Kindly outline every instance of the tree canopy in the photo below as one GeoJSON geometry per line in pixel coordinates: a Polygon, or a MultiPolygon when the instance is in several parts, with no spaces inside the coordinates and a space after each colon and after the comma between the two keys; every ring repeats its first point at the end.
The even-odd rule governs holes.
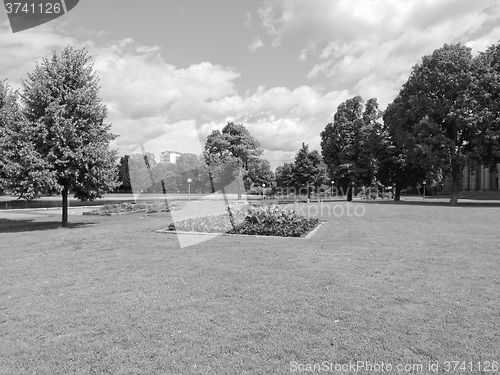
{"type": "Polygon", "coordinates": [[[346,188],[350,182],[357,182],[364,185],[371,184],[377,173],[378,162],[377,156],[380,152],[382,125],[379,120],[382,115],[375,98],[369,99],[365,105],[363,99],[358,95],[342,103],[338,106],[332,123],[327,124],[325,128],[321,133],[321,147],[323,158],[327,166],[331,179],[337,181],[338,185],[346,188]]]}
{"type": "MultiPolygon", "coordinates": [[[[215,129],[207,138],[204,155],[206,163],[209,167],[209,171],[214,191],[229,185],[235,180],[242,181],[247,177],[251,162],[257,159],[262,153],[259,142],[253,137],[244,125],[229,122],[221,131],[215,129]]],[[[237,195],[241,196],[241,190],[239,187],[237,195]]]]}
{"type": "Polygon", "coordinates": [[[115,164],[116,152],[109,149],[110,142],[117,137],[110,132],[111,125],[103,123],[107,114],[105,106],[99,97],[98,79],[85,49],[77,50],[67,47],[59,53],[54,52],[50,58],[44,58],[23,83],[23,90],[20,98],[23,117],[21,126],[16,126],[10,140],[12,145],[9,150],[14,167],[10,176],[12,191],[21,198],[32,199],[44,194],[63,193],[63,226],[67,226],[67,193],[72,192],[76,198],[83,200],[94,200],[117,185],[115,164]]]}
{"type": "Polygon", "coordinates": [[[388,108],[384,119],[394,135],[395,146],[400,150],[404,150],[406,162],[427,171],[428,176],[435,177],[439,175],[450,176],[452,183],[450,204],[457,204],[458,194],[461,189],[462,176],[465,165],[469,163],[477,163],[490,164],[494,161],[499,142],[498,121],[493,113],[493,106],[489,99],[494,91],[490,80],[485,81],[484,74],[495,74],[493,48],[476,60],[472,56],[471,49],[460,44],[452,45],[445,44],[442,48],[435,50],[433,54],[422,58],[422,63],[415,66],[408,80],[403,86],[398,96],[388,108]]]}

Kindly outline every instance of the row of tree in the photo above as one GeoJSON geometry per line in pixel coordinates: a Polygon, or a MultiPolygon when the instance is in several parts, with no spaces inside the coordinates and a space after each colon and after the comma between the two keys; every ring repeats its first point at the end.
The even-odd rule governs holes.
{"type": "Polygon", "coordinates": [[[205,151],[200,155],[186,153],[179,156],[175,163],[158,163],[152,153],[124,155],[120,160],[118,167],[119,180],[123,183],[116,190],[139,193],[144,192],[164,193],[171,192],[187,192],[189,178],[191,191],[201,193],[211,193],[225,188],[227,192],[242,193],[262,184],[272,186],[274,182],[274,175],[267,160],[261,158],[262,151],[259,143],[250,133],[245,126],[229,122],[221,131],[215,130],[208,136],[205,145],[205,151]]]}
{"type": "Polygon", "coordinates": [[[321,146],[323,158],[327,165],[330,178],[345,186],[352,183],[368,185],[376,181],[396,187],[395,199],[398,199],[402,188],[426,181],[442,180],[447,177],[451,179],[451,204],[457,203],[465,165],[483,165],[493,170],[500,161],[500,45],[494,45],[476,57],[472,56],[471,49],[460,44],[438,48],[432,55],[424,56],[422,62],[414,67],[408,80],[403,86],[398,95],[383,113],[379,111],[376,99],[369,99],[365,106],[360,96],[347,100],[338,107],[332,123],[328,124],[321,134],[321,146]]]}
{"type": "Polygon", "coordinates": [[[262,184],[287,188],[318,187],[332,181],[345,189],[353,184],[366,186],[375,182],[396,186],[396,200],[402,188],[429,179],[451,178],[451,203],[456,204],[465,165],[481,164],[494,169],[500,160],[500,45],[495,45],[473,58],[470,48],[457,44],[442,47],[416,65],[394,101],[382,113],[374,97],[365,103],[359,95],[344,102],[337,109],[332,123],[327,124],[321,135],[321,154],[303,144],[292,163],[286,163],[273,173],[267,160],[261,158],[262,151],[258,142],[243,125],[228,123],[221,131],[215,130],[208,136],[203,155],[182,156],[175,167],[158,163],[148,154],[127,156],[116,166],[117,152],[110,149],[110,142],[117,137],[110,132],[110,124],[105,124],[106,108],[99,97],[98,79],[86,51],[67,48],[41,61],[22,83],[22,93],[11,91],[6,81],[0,81],[0,189],[7,188],[20,198],[30,199],[49,194],[61,194],[63,199],[63,226],[67,226],[67,199],[70,192],[82,200],[92,200],[117,187],[137,184],[139,192],[149,189],[165,191],[184,190],[188,178],[192,178],[194,191],[209,192],[232,188],[239,194],[262,184]]]}

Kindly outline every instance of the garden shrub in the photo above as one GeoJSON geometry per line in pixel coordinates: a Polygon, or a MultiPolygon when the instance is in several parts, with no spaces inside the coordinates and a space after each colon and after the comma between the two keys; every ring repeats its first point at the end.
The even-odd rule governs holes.
{"type": "Polygon", "coordinates": [[[274,204],[269,206],[254,207],[250,206],[246,215],[244,222],[231,229],[229,233],[267,235],[290,237],[299,237],[318,225],[319,220],[314,218],[306,218],[299,215],[292,209],[283,208],[274,204]]]}

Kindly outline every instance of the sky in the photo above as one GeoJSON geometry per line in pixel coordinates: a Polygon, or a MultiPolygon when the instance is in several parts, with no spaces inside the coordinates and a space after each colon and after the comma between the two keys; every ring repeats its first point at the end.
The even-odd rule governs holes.
{"type": "Polygon", "coordinates": [[[120,136],[110,145],[122,155],[145,150],[157,155],[164,150],[201,153],[207,134],[230,121],[245,125],[264,150],[262,157],[270,161],[273,169],[285,162],[291,162],[303,142],[320,152],[320,133],[332,119],[338,104],[359,94],[365,100],[376,97],[382,110],[396,97],[416,63],[445,44],[462,43],[470,47],[475,54],[500,41],[500,7],[497,1],[483,0],[199,0],[80,0],[79,4],[64,16],[43,25],[13,34],[5,10],[0,8],[0,79],[6,79],[12,88],[21,89],[21,83],[34,68],[37,62],[68,45],[87,49],[101,83],[100,95],[108,110],[107,122],[112,123],[112,132],[120,136]]]}

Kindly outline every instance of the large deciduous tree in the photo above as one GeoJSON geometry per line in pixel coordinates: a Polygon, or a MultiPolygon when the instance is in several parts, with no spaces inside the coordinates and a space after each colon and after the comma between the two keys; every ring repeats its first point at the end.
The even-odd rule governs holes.
{"type": "Polygon", "coordinates": [[[293,168],[293,163],[284,163],[283,165],[276,168],[275,175],[276,184],[278,188],[284,189],[288,193],[289,188],[294,187],[293,168]]]}
{"type": "Polygon", "coordinates": [[[269,187],[273,186],[275,179],[275,174],[271,171],[270,162],[267,160],[258,158],[253,160],[249,162],[248,167],[247,180],[251,183],[260,186],[265,183],[269,187]]]}
{"type": "Polygon", "coordinates": [[[481,136],[472,140],[472,145],[476,150],[480,150],[480,158],[482,163],[491,169],[495,170],[500,160],[500,42],[489,47],[486,51],[479,54],[475,61],[476,65],[477,85],[474,86],[474,92],[476,111],[479,125],[478,127],[481,132],[481,136]]]}
{"type": "Polygon", "coordinates": [[[326,125],[325,129],[321,133],[321,148],[324,161],[327,166],[331,179],[337,181],[337,184],[345,188],[352,182],[356,182],[365,185],[371,184],[377,173],[378,162],[377,156],[380,152],[379,148],[381,144],[380,138],[382,133],[382,126],[379,121],[382,114],[378,108],[378,104],[375,98],[369,99],[365,105],[363,100],[359,95],[340,104],[334,116],[334,121],[326,125]]]}
{"type": "Polygon", "coordinates": [[[422,166],[432,175],[442,174],[451,177],[451,205],[457,205],[464,167],[468,163],[490,163],[498,147],[499,139],[497,113],[493,114],[489,100],[494,91],[491,85],[485,83],[481,75],[494,72],[487,56],[483,55],[483,59],[473,59],[470,48],[459,44],[445,46],[435,50],[432,55],[424,56],[421,63],[415,66],[408,80],[403,86],[390,111],[394,111],[398,118],[392,125],[397,127],[399,146],[406,148],[408,157],[412,164],[422,166]]]}
{"type": "Polygon", "coordinates": [[[405,108],[398,97],[388,107],[384,113],[383,117],[384,121],[384,128],[381,139],[382,144],[379,155],[379,164],[378,179],[385,185],[394,185],[395,189],[394,196],[394,201],[399,201],[402,189],[408,186],[414,186],[426,180],[427,172],[432,166],[427,159],[418,158],[414,153],[416,146],[415,139],[406,132],[403,127],[405,108]]]}
{"type": "Polygon", "coordinates": [[[98,79],[85,49],[77,50],[67,47],[59,53],[54,52],[50,58],[44,58],[23,83],[21,102],[25,120],[22,126],[17,127],[12,144],[14,167],[11,175],[12,189],[20,198],[32,199],[46,193],[61,193],[63,202],[62,219],[62,226],[67,227],[68,193],[73,193],[76,198],[83,200],[92,200],[117,186],[116,152],[109,149],[110,142],[117,137],[110,133],[110,124],[105,124],[106,108],[99,97],[98,79]]]}
{"type": "MultiPolygon", "coordinates": [[[[221,131],[215,129],[207,138],[204,155],[206,163],[209,167],[209,173],[211,178],[212,188],[213,192],[228,185],[233,181],[238,178],[244,179],[248,173],[249,165],[251,161],[257,159],[262,153],[259,143],[250,133],[244,125],[229,122],[221,131]]],[[[241,191],[238,187],[238,197],[241,198],[241,191]]]]}

